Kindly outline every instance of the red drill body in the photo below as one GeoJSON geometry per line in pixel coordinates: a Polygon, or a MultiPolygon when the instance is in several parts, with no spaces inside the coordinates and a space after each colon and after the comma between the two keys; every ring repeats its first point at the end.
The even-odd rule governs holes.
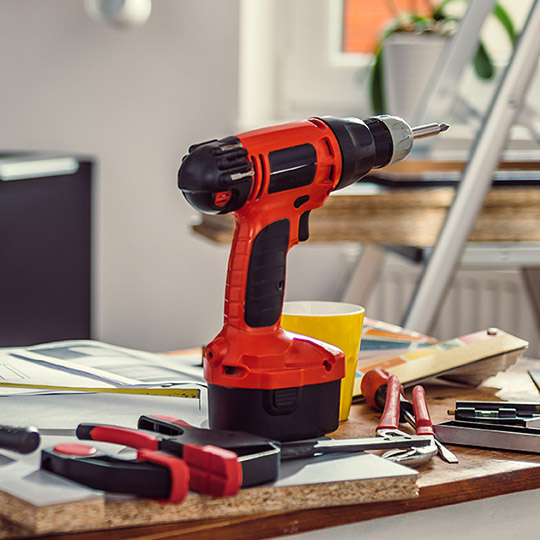
{"type": "Polygon", "coordinates": [[[206,350],[205,377],[210,383],[228,386],[270,389],[301,386],[339,379],[345,375],[341,352],[329,350],[328,346],[304,340],[295,340],[280,328],[280,319],[285,283],[286,256],[289,249],[307,237],[307,217],[312,209],[320,207],[338,183],[341,173],[341,155],[338,143],[332,131],[322,121],[314,120],[259,130],[238,136],[253,170],[252,185],[248,199],[242,207],[234,212],[236,223],[227,276],[223,329],[206,350]]]}
{"type": "Polygon", "coordinates": [[[310,211],[322,206],[332,191],[353,184],[374,168],[384,166],[406,155],[412,146],[412,129],[401,119],[385,116],[360,119],[317,118],[262,129],[191,147],[179,170],[178,183],[189,203],[203,212],[218,214],[233,212],[237,222],[228,266],[223,329],[206,348],[204,367],[205,378],[209,383],[209,410],[211,427],[242,429],[282,440],[318,436],[337,428],[340,380],[344,375],[344,355],[338,348],[303,336],[296,336],[284,331],[280,323],[285,287],[287,253],[290,248],[309,237],[308,222],[310,211]]]}

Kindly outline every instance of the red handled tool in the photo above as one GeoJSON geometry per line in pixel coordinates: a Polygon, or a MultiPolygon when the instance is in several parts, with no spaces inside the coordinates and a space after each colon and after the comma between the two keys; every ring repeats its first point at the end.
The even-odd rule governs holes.
{"type": "Polygon", "coordinates": [[[104,453],[89,445],[77,444],[64,444],[42,451],[42,468],[93,488],[116,493],[123,493],[180,503],[186,496],[188,489],[218,497],[235,495],[240,488],[270,482],[277,479],[280,468],[280,450],[279,443],[251,434],[240,432],[211,430],[193,427],[181,420],[166,416],[140,416],[137,429],[95,424],[80,424],[77,429],[78,439],[121,444],[138,450],[136,459],[104,453]]]}
{"type": "Polygon", "coordinates": [[[178,171],[178,185],[188,202],[198,210],[211,214],[235,213],[236,225],[228,266],[223,329],[205,349],[204,371],[208,386],[209,423],[211,428],[241,430],[282,441],[312,438],[334,431],[338,425],[340,385],[345,372],[343,353],[339,349],[304,336],[293,335],[284,331],[280,324],[286,277],[286,257],[289,249],[309,237],[308,219],[311,211],[322,206],[332,192],[355,183],[375,168],[380,168],[405,157],[411,150],[414,138],[437,134],[448,128],[444,123],[412,128],[400,118],[383,115],[364,119],[322,117],[258,130],[192,146],[178,171]]]}
{"type": "Polygon", "coordinates": [[[96,489],[120,493],[126,493],[176,502],[181,502],[189,489],[217,496],[234,495],[238,489],[238,481],[244,487],[272,482],[278,478],[281,460],[306,458],[329,453],[354,453],[366,451],[428,447],[432,438],[405,434],[384,435],[371,438],[347,439],[314,439],[281,443],[243,432],[227,430],[216,430],[194,427],[181,420],[167,416],[144,416],[139,417],[138,430],[120,427],[94,424],[80,424],[76,435],[81,439],[123,444],[138,450],[135,460],[118,455],[114,456],[100,452],[95,447],[79,444],[63,444],[42,452],[42,468],[96,489]]]}
{"type": "Polygon", "coordinates": [[[255,435],[239,431],[207,429],[192,426],[182,420],[170,416],[154,415],[142,415],[138,421],[138,429],[151,433],[160,438],[160,449],[171,454],[182,456],[182,447],[188,444],[200,446],[212,445],[234,452],[242,469],[242,487],[248,487],[274,481],[278,478],[280,468],[281,450],[278,442],[255,435]]]}
{"type": "Polygon", "coordinates": [[[92,446],[80,444],[62,444],[42,451],[41,468],[94,488],[115,493],[122,493],[164,500],[168,502],[182,502],[187,493],[188,489],[217,497],[232,496],[238,492],[242,483],[242,467],[235,452],[207,444],[202,446],[185,441],[179,442],[159,434],[115,426],[91,424],[80,424],[76,430],[79,439],[121,444],[137,450],[136,459],[103,453],[92,446]]]}
{"type": "MultiPolygon", "coordinates": [[[[376,432],[378,436],[392,436],[399,437],[405,434],[399,430],[400,414],[400,405],[401,385],[398,379],[394,374],[388,378],[385,405],[376,432]]],[[[433,429],[429,434],[429,428],[430,422],[428,413],[427,417],[423,417],[423,427],[416,430],[416,436],[429,435],[430,443],[428,446],[420,447],[419,446],[404,450],[391,450],[383,454],[384,458],[404,464],[416,467],[420,466],[428,462],[438,451],[432,441],[433,429]]],[[[419,403],[417,407],[419,411],[423,408],[419,403]]],[[[422,395],[417,395],[418,400],[422,398],[422,395]]],[[[424,401],[424,409],[427,410],[424,401]]]]}
{"type": "MultiPolygon", "coordinates": [[[[407,400],[400,390],[399,397],[399,409],[400,421],[405,421],[411,425],[419,435],[418,429],[422,430],[424,435],[428,435],[433,437],[433,442],[442,458],[449,463],[458,463],[458,458],[435,437],[432,424],[426,402],[424,389],[420,386],[416,386],[413,390],[413,403],[407,400]],[[421,423],[417,427],[417,422],[421,423]]],[[[387,386],[391,378],[395,376],[381,368],[374,368],[365,374],[362,379],[361,386],[362,394],[369,406],[376,410],[382,410],[385,406],[388,391],[387,386]]]]}

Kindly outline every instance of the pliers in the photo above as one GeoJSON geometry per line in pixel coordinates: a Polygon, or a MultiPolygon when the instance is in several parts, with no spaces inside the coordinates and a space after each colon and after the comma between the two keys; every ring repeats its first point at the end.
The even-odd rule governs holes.
{"type": "MultiPolygon", "coordinates": [[[[421,447],[416,446],[403,450],[395,449],[384,453],[382,457],[396,462],[414,467],[418,467],[428,462],[437,452],[437,448],[434,442],[434,431],[425,400],[425,394],[422,386],[416,386],[413,390],[413,404],[416,421],[416,436],[430,436],[430,445],[421,447]]],[[[376,430],[378,436],[403,436],[407,434],[399,430],[400,412],[400,397],[402,388],[398,378],[394,375],[390,375],[387,386],[385,406],[376,430]]]]}
{"type": "MultiPolygon", "coordinates": [[[[387,389],[387,384],[391,376],[389,372],[381,368],[374,368],[366,373],[362,379],[361,385],[362,393],[368,405],[375,410],[382,410],[385,404],[387,389]]],[[[400,393],[399,398],[400,416],[400,420],[409,423],[412,427],[416,429],[417,419],[413,404],[409,401],[400,393]]],[[[440,455],[447,463],[458,463],[459,461],[456,455],[446,447],[431,433],[430,433],[440,455]]],[[[424,395],[416,399],[417,405],[423,403],[422,410],[418,421],[428,423],[428,427],[423,429],[429,429],[431,422],[424,395]]]]}

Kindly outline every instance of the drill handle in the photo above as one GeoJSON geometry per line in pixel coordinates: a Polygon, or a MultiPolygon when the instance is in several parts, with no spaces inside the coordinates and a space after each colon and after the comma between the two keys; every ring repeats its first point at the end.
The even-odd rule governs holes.
{"type": "Polygon", "coordinates": [[[237,216],[237,223],[230,256],[226,290],[225,313],[226,322],[239,328],[259,328],[273,326],[280,321],[285,289],[286,267],[286,258],[290,245],[290,219],[280,219],[260,227],[253,228],[251,221],[237,216]]]}

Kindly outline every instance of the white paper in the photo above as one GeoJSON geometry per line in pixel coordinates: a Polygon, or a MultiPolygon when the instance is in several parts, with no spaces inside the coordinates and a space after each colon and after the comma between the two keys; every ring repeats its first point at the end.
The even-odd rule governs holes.
{"type": "Polygon", "coordinates": [[[94,388],[159,387],[181,384],[205,384],[200,363],[200,355],[167,356],[124,348],[92,340],[77,340],[48,343],[29,347],[0,348],[0,396],[24,393],[45,393],[50,391],[29,388],[24,389],[2,386],[2,383],[94,388]]]}

